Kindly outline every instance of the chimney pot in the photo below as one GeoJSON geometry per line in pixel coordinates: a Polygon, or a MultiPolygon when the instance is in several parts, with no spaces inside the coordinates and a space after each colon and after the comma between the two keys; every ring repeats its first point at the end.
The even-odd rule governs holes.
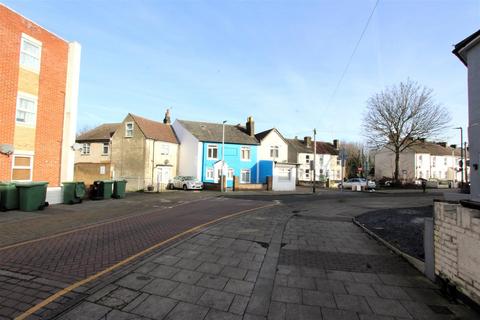
{"type": "Polygon", "coordinates": [[[312,144],[312,140],[311,136],[305,136],[304,139],[304,143],[308,149],[309,148],[310,148],[312,144]]]}
{"type": "Polygon", "coordinates": [[[458,148],[457,147],[457,145],[455,144],[451,144],[450,147],[454,149],[458,148]]]}
{"type": "Polygon", "coordinates": [[[253,117],[251,116],[250,115],[247,119],[246,126],[246,130],[247,134],[253,137],[255,135],[254,124],[253,117]]]}
{"type": "Polygon", "coordinates": [[[163,121],[164,124],[169,124],[171,123],[170,114],[170,109],[167,109],[165,113],[165,117],[163,121]]]}
{"type": "Polygon", "coordinates": [[[338,150],[339,145],[338,144],[339,140],[338,142],[338,139],[334,139],[333,142],[333,144],[334,148],[338,150]]]}

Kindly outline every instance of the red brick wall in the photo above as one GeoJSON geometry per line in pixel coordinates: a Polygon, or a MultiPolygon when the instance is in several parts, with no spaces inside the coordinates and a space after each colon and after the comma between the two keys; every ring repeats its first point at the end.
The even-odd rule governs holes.
{"type": "MultiPolygon", "coordinates": [[[[34,181],[49,181],[49,186],[58,186],[60,182],[61,147],[63,131],[64,103],[68,54],[68,43],[42,28],[5,7],[0,4],[0,65],[0,115],[1,119],[0,132],[0,143],[6,143],[13,144],[19,63],[20,40],[22,32],[42,42],[42,46],[37,116],[35,150],[33,176],[34,181]]],[[[4,155],[0,155],[0,180],[9,180],[11,175],[11,159],[4,155]]]]}

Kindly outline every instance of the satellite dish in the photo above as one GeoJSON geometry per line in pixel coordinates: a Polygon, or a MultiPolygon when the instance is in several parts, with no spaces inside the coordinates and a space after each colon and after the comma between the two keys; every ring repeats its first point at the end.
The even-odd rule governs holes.
{"type": "Polygon", "coordinates": [[[13,154],[14,150],[13,145],[9,144],[0,144],[0,153],[8,155],[13,154]]]}
{"type": "Polygon", "coordinates": [[[71,147],[74,151],[80,150],[82,147],[82,145],[78,143],[74,143],[71,147]]]}

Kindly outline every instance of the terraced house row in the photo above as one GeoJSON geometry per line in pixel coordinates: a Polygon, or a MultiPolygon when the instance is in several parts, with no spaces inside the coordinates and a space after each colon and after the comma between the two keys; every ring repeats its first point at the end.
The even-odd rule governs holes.
{"type": "Polygon", "coordinates": [[[75,178],[84,181],[88,184],[100,179],[127,179],[128,190],[142,190],[163,191],[174,176],[191,176],[203,182],[207,188],[218,189],[223,172],[225,186],[237,190],[271,189],[281,191],[294,190],[296,185],[313,181],[313,162],[316,158],[316,181],[328,180],[339,181],[341,177],[341,166],[338,157],[338,140],[332,143],[316,142],[316,147],[309,136],[302,140],[294,139],[286,139],[275,127],[256,134],[254,119],[249,117],[244,125],[202,122],[177,119],[172,125],[168,109],[162,123],[131,114],[127,115],[122,123],[103,124],[77,137],[77,141],[82,147],[76,152],[75,163],[75,178]],[[313,155],[315,148],[317,155],[313,155]]]}

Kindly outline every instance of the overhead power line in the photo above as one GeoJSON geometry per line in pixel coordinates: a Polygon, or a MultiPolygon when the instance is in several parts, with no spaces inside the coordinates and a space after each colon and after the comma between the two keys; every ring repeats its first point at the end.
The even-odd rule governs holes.
{"type": "Polygon", "coordinates": [[[328,107],[329,107],[335,96],[348,70],[355,54],[367,30],[374,13],[380,1],[381,0],[377,0],[367,20],[359,38],[352,52],[344,69],[332,95],[329,102],[328,107]]]}

